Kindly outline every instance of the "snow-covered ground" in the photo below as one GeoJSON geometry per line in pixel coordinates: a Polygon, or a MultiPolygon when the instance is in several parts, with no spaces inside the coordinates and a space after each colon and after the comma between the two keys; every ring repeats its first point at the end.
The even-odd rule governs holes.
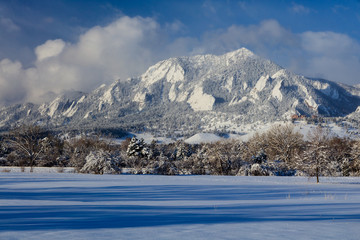
{"type": "Polygon", "coordinates": [[[217,135],[212,133],[199,133],[185,140],[185,142],[190,144],[207,143],[216,142],[224,139],[217,135]]]}
{"type": "MultiPolygon", "coordinates": [[[[247,124],[237,127],[228,123],[230,125],[214,125],[217,127],[214,128],[204,129],[204,132],[200,132],[188,138],[184,138],[182,137],[177,139],[173,138],[161,137],[156,137],[150,133],[145,132],[143,133],[132,133],[128,136],[123,138],[117,139],[112,139],[113,142],[119,144],[124,141],[127,137],[135,136],[139,139],[143,138],[145,143],[150,144],[154,140],[159,143],[168,144],[182,139],[186,142],[190,144],[208,143],[213,142],[229,139],[235,139],[243,141],[247,141],[251,138],[257,133],[261,134],[266,132],[276,125],[285,125],[292,124],[291,122],[278,121],[271,123],[263,124],[265,123],[256,122],[251,124],[247,124]],[[211,132],[215,129],[220,129],[224,128],[225,127],[229,130],[234,130],[235,133],[229,134],[224,135],[226,136],[220,136],[211,132]]],[[[336,136],[343,138],[350,138],[357,139],[360,135],[358,127],[351,127],[351,123],[343,121],[343,127],[342,127],[334,123],[322,124],[322,126],[328,129],[331,135],[336,136]]],[[[304,137],[306,139],[310,132],[314,131],[318,126],[314,124],[309,124],[304,121],[295,121],[293,124],[295,131],[300,132],[304,137]]]]}
{"type": "Polygon", "coordinates": [[[360,178],[321,178],[321,184],[314,183],[314,179],[295,177],[241,177],[207,176],[166,176],[144,175],[91,175],[60,173],[8,173],[0,172],[0,239],[146,239],[360,239],[360,178]]]}

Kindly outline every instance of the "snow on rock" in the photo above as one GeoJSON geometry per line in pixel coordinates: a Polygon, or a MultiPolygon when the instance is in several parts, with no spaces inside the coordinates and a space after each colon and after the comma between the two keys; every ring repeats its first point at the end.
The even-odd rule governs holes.
{"type": "Polygon", "coordinates": [[[300,102],[296,99],[292,105],[292,108],[295,109],[299,103],[300,102]]]}
{"type": "Polygon", "coordinates": [[[170,89],[169,92],[168,97],[171,102],[177,101],[178,102],[182,102],[186,100],[187,98],[189,93],[186,91],[182,91],[182,90],[184,86],[183,84],[180,84],[178,87],[177,84],[173,84],[170,89]]]}
{"type": "Polygon", "coordinates": [[[189,92],[185,91],[186,92],[182,92],[178,94],[177,100],[178,102],[182,102],[186,100],[188,98],[189,92]]]}
{"type": "Polygon", "coordinates": [[[224,139],[215,134],[211,133],[199,133],[185,140],[186,143],[192,144],[207,143],[216,142],[224,139]]]}
{"type": "Polygon", "coordinates": [[[287,71],[285,70],[287,69],[282,69],[280,70],[271,76],[272,79],[280,78],[285,77],[289,76],[288,75],[287,71]]]}
{"type": "Polygon", "coordinates": [[[319,105],[316,103],[314,99],[310,96],[304,101],[306,105],[314,110],[317,110],[319,105]]]}
{"type": "Polygon", "coordinates": [[[249,85],[245,82],[244,81],[242,88],[243,86],[243,90],[246,90],[248,86],[249,85]]]}
{"type": "Polygon", "coordinates": [[[192,94],[188,100],[187,102],[190,104],[191,108],[195,111],[203,111],[212,110],[213,106],[215,102],[215,98],[211,95],[204,93],[202,87],[195,87],[192,94]]]}
{"type": "Polygon", "coordinates": [[[239,59],[243,59],[256,56],[255,55],[255,54],[249,50],[245,48],[240,48],[240,49],[233,51],[224,55],[223,55],[226,59],[226,65],[229,65],[233,63],[234,62],[238,61],[239,59]]]}
{"type": "Polygon", "coordinates": [[[141,110],[145,107],[146,103],[146,98],[147,94],[146,92],[142,93],[143,92],[138,92],[134,97],[133,101],[138,102],[139,104],[139,110],[141,110]]]}
{"type": "Polygon", "coordinates": [[[304,101],[305,104],[309,107],[316,111],[318,109],[318,105],[311,95],[309,93],[307,90],[307,89],[304,85],[300,84],[297,86],[299,86],[301,90],[305,93],[306,97],[306,99],[304,101]]]}
{"type": "Polygon", "coordinates": [[[265,88],[267,82],[270,78],[269,75],[265,75],[267,76],[261,76],[259,80],[257,82],[255,86],[255,89],[260,92],[261,91],[265,88]]]}
{"type": "Polygon", "coordinates": [[[168,67],[169,67],[167,63],[169,63],[166,61],[162,61],[150,67],[141,77],[142,81],[146,82],[148,86],[156,82],[165,77],[167,70],[168,72],[168,67]]]}
{"type": "Polygon", "coordinates": [[[257,93],[256,89],[252,89],[251,93],[250,91],[250,96],[254,99],[259,99],[259,97],[257,93]]]}
{"type": "Polygon", "coordinates": [[[185,80],[184,79],[184,69],[178,64],[172,64],[168,71],[166,75],[166,80],[171,83],[174,83],[185,80]]]}
{"type": "Polygon", "coordinates": [[[336,89],[332,88],[330,84],[326,83],[322,83],[319,81],[314,81],[312,85],[318,90],[325,94],[325,95],[329,96],[333,99],[339,99],[339,93],[336,89]]]}
{"type": "Polygon", "coordinates": [[[59,107],[60,97],[56,98],[54,101],[53,100],[50,104],[47,110],[47,115],[51,117],[53,117],[53,116],[58,108],[59,107]]]}
{"type": "Polygon", "coordinates": [[[226,82],[226,85],[223,87],[226,89],[231,93],[232,92],[234,77],[232,76],[228,78],[226,82]]]}
{"type": "Polygon", "coordinates": [[[255,99],[259,99],[258,92],[264,91],[263,90],[266,86],[267,83],[270,79],[269,75],[265,75],[267,76],[261,76],[257,82],[256,81],[255,87],[251,90],[250,95],[252,97],[255,99]]]}
{"type": "Polygon", "coordinates": [[[94,92],[97,93],[103,90],[106,86],[106,84],[104,84],[100,85],[96,90],[95,88],[94,92]]]}
{"type": "Polygon", "coordinates": [[[201,131],[209,131],[215,124],[202,120],[207,119],[212,120],[212,111],[223,114],[221,122],[224,128],[240,128],[239,125],[259,121],[264,123],[279,119],[297,109],[303,115],[310,116],[314,114],[313,109],[319,108],[320,116],[326,115],[325,107],[332,116],[349,115],[360,103],[360,99],[347,93],[359,91],[352,87],[343,88],[340,84],[334,84],[329,81],[319,79],[315,80],[294,74],[267,60],[256,56],[246,49],[240,49],[220,56],[210,55],[172,58],[158,63],[151,67],[141,76],[132,78],[125,82],[116,82],[109,87],[103,85],[92,92],[86,95],[79,93],[74,97],[62,96],[61,101],[48,103],[39,106],[32,104],[31,111],[26,117],[27,108],[23,111],[18,107],[0,111],[0,122],[10,125],[15,122],[42,121],[46,124],[60,125],[64,124],[78,126],[83,121],[83,117],[90,117],[94,119],[94,125],[101,125],[107,117],[106,124],[118,123],[124,121],[124,125],[132,125],[135,120],[150,130],[156,129],[165,134],[162,128],[169,125],[160,123],[162,116],[169,121],[172,117],[180,120],[165,131],[171,133],[178,130],[184,132],[193,131],[190,126],[192,122],[198,126],[201,131]],[[332,104],[330,98],[339,99],[338,104],[332,104]],[[297,107],[291,106],[297,98],[297,107]],[[160,114],[151,115],[152,110],[160,114]],[[194,114],[194,119],[190,118],[188,114],[194,114]],[[188,103],[191,108],[185,108],[188,103]],[[205,111],[194,113],[192,109],[196,111],[205,111]],[[77,100],[77,104],[72,103],[77,100]]]}
{"type": "Polygon", "coordinates": [[[87,98],[86,97],[85,95],[81,97],[78,101],[78,103],[80,103],[85,102],[83,101],[87,98]]]}
{"type": "Polygon", "coordinates": [[[323,83],[319,81],[314,81],[312,85],[315,86],[313,87],[319,90],[324,90],[329,88],[331,86],[327,83],[323,83]]]}
{"type": "Polygon", "coordinates": [[[309,94],[306,87],[304,85],[300,84],[298,84],[299,88],[303,91],[306,96],[309,96],[309,94]]]}
{"type": "Polygon", "coordinates": [[[112,88],[114,87],[113,85],[107,89],[99,99],[98,111],[99,110],[100,112],[105,105],[105,104],[112,105],[113,105],[114,101],[113,93],[114,89],[112,88]]]}
{"type": "Polygon", "coordinates": [[[176,62],[176,59],[170,59],[168,60],[162,61],[154,65],[147,70],[141,77],[142,81],[145,82],[145,86],[149,86],[153,84],[162,79],[166,79],[169,83],[174,83],[185,80],[184,79],[184,70],[180,65],[180,64],[176,62]]]}
{"type": "Polygon", "coordinates": [[[41,104],[38,109],[39,113],[43,116],[46,115],[47,108],[45,103],[43,104],[41,104]]]}
{"type": "Polygon", "coordinates": [[[271,93],[272,97],[273,97],[279,101],[282,101],[283,96],[280,89],[282,85],[282,80],[281,80],[277,82],[271,93]]]}
{"type": "Polygon", "coordinates": [[[91,111],[89,112],[87,112],[84,116],[83,118],[86,119],[90,117],[92,113],[91,111]]]}
{"type": "Polygon", "coordinates": [[[75,101],[73,102],[72,102],[71,106],[62,114],[67,117],[71,117],[77,112],[78,108],[75,101]]]}
{"type": "Polygon", "coordinates": [[[106,90],[102,97],[99,99],[101,102],[106,103],[110,105],[112,105],[114,101],[112,93],[112,88],[108,88],[110,89],[106,90]]]}
{"type": "Polygon", "coordinates": [[[175,89],[176,88],[175,84],[173,84],[169,91],[169,96],[168,96],[170,101],[172,101],[172,102],[176,100],[176,96],[177,96],[175,89]]]}

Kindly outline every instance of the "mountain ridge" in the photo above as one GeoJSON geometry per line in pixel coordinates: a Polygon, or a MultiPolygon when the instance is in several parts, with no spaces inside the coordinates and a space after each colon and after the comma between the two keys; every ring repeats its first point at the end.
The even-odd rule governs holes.
{"type": "Polygon", "coordinates": [[[61,129],[70,128],[74,129],[102,127],[132,129],[146,131],[157,131],[161,134],[165,135],[177,132],[195,132],[220,129],[233,130],[239,125],[256,122],[264,123],[289,119],[294,115],[340,117],[345,116],[355,111],[360,104],[360,92],[358,88],[321,79],[308,78],[292,73],[269,60],[260,57],[245,48],[221,55],[201,55],[190,57],[177,57],[161,61],[152,66],[144,73],[138,77],[130,78],[124,81],[118,80],[107,86],[103,85],[88,94],[82,93],[70,94],[59,96],[50,102],[39,105],[35,104],[26,104],[10,106],[0,110],[0,127],[5,128],[21,124],[36,124],[48,127],[61,129]]]}

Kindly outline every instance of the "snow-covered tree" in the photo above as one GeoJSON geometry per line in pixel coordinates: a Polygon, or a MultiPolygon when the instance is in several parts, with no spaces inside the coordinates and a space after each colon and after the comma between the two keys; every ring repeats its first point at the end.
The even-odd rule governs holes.
{"type": "Polygon", "coordinates": [[[86,161],[85,165],[81,168],[80,172],[84,173],[105,174],[112,174],[119,173],[120,171],[119,164],[119,160],[118,158],[103,150],[99,150],[97,151],[92,151],[87,155],[85,159],[86,161]]]}
{"type": "Polygon", "coordinates": [[[267,147],[267,143],[266,139],[265,134],[263,134],[255,133],[254,136],[249,139],[246,143],[246,151],[244,151],[243,158],[244,159],[248,161],[251,161],[254,155],[255,157],[261,150],[265,151],[267,147]]]}
{"type": "Polygon", "coordinates": [[[78,170],[79,170],[83,167],[86,162],[86,158],[89,154],[90,152],[94,151],[103,150],[109,152],[110,152],[110,146],[109,142],[99,139],[99,137],[94,136],[96,137],[81,136],[83,137],[71,139],[65,143],[64,148],[65,153],[69,159],[69,165],[76,168],[78,170]]]}
{"type": "Polygon", "coordinates": [[[309,133],[308,140],[305,149],[301,154],[296,157],[297,168],[303,170],[311,176],[316,176],[317,183],[319,183],[319,178],[321,174],[326,168],[328,164],[331,152],[329,148],[328,144],[330,137],[329,132],[325,129],[320,126],[318,126],[315,130],[309,133]]]}
{"type": "Polygon", "coordinates": [[[162,154],[160,156],[159,155],[155,164],[154,169],[156,174],[167,175],[177,175],[178,173],[178,171],[176,167],[167,157],[162,154]]]}
{"type": "Polygon", "coordinates": [[[303,135],[295,131],[293,125],[276,125],[270,129],[264,136],[266,140],[267,144],[266,152],[270,159],[274,160],[278,160],[286,162],[288,164],[290,164],[292,160],[295,155],[303,145],[303,135]]]}
{"type": "Polygon", "coordinates": [[[248,175],[255,176],[270,176],[274,175],[272,171],[265,165],[260,165],[262,164],[254,163],[256,164],[252,164],[250,170],[250,174],[248,175]]]}
{"type": "Polygon", "coordinates": [[[218,175],[235,175],[237,171],[232,171],[231,150],[231,145],[228,141],[224,141],[222,142],[220,141],[218,142],[204,145],[202,151],[205,153],[203,154],[204,158],[203,161],[205,165],[205,167],[207,167],[211,174],[218,175]]]}
{"type": "Polygon", "coordinates": [[[60,166],[66,166],[68,162],[66,158],[62,157],[64,146],[64,141],[57,137],[53,135],[50,134],[42,140],[43,150],[44,148],[43,152],[39,157],[38,164],[36,165],[45,167],[60,166]]]}
{"type": "Polygon", "coordinates": [[[263,149],[259,149],[261,150],[254,156],[252,156],[252,162],[255,164],[261,164],[266,162],[267,160],[267,156],[264,150],[263,149]]]}
{"type": "Polygon", "coordinates": [[[138,139],[134,136],[129,143],[127,150],[127,155],[130,156],[134,156],[142,158],[143,157],[147,157],[149,153],[149,151],[145,144],[144,139],[138,139]]]}
{"type": "Polygon", "coordinates": [[[180,141],[175,142],[175,148],[174,155],[174,159],[179,160],[183,160],[185,158],[190,156],[191,154],[191,149],[190,145],[186,143],[182,140],[178,140],[180,141]]]}
{"type": "Polygon", "coordinates": [[[360,176],[360,140],[356,140],[352,145],[351,150],[351,155],[350,159],[351,159],[348,164],[349,166],[349,171],[351,174],[352,175],[356,176],[360,176]]]}

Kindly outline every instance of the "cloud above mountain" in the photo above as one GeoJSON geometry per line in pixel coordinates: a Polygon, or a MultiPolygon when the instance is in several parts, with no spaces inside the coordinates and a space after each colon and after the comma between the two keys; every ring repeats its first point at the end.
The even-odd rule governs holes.
{"type": "Polygon", "coordinates": [[[32,67],[25,68],[19,61],[4,59],[0,61],[0,103],[7,104],[26,101],[39,101],[49,92],[59,93],[65,90],[74,90],[89,91],[104,83],[108,84],[117,79],[124,79],[142,74],[149,66],[160,60],[171,57],[210,53],[215,54],[220,54],[243,47],[247,47],[258,55],[268,58],[285,67],[298,73],[314,77],[320,77],[349,84],[356,84],[360,75],[360,50],[359,43],[348,35],[332,32],[311,32],[295,33],[283,26],[276,20],[266,20],[254,25],[233,25],[227,28],[204,32],[201,37],[186,37],[186,27],[179,21],[165,24],[161,24],[153,18],[131,17],[123,16],[105,26],[96,26],[87,30],[74,42],[67,42],[61,39],[51,39],[33,49],[37,58],[32,67]]]}

